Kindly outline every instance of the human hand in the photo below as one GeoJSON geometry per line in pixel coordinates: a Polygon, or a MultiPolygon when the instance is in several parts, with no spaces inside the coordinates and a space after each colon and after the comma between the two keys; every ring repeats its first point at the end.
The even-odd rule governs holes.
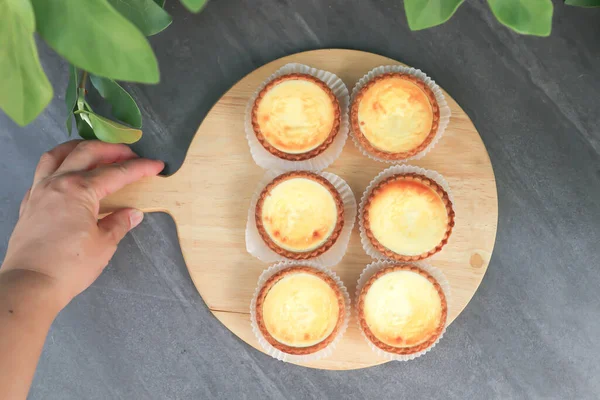
{"type": "Polygon", "coordinates": [[[32,186],[22,202],[19,219],[9,242],[5,259],[0,274],[21,274],[36,281],[36,288],[42,282],[43,287],[48,289],[49,299],[56,302],[57,311],[63,308],[72,299],[92,284],[106,266],[116,250],[117,245],[127,232],[139,224],[144,215],[136,209],[122,209],[99,220],[100,200],[123,187],[144,177],[157,175],[164,167],[164,162],[139,158],[128,146],[94,141],[80,141],[76,140],[61,144],[43,155],[36,169],[32,186]]]}

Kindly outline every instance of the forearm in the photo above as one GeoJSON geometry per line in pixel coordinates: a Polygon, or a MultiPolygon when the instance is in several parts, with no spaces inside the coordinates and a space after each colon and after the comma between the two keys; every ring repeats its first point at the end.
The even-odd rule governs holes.
{"type": "Polygon", "coordinates": [[[48,331],[59,310],[49,278],[36,272],[16,269],[6,271],[0,268],[0,392],[3,398],[12,399],[25,399],[27,395],[48,331]]]}

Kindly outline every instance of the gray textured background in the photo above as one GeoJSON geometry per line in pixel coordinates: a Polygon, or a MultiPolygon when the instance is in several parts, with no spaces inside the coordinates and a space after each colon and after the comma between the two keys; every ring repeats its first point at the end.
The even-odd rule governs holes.
{"type": "MultiPolygon", "coordinates": [[[[163,214],[148,215],[142,225],[125,238],[111,264],[98,281],[60,314],[49,335],[30,395],[32,399],[341,398],[597,398],[600,392],[600,294],[600,144],[598,104],[600,89],[600,11],[565,7],[557,1],[551,38],[519,37],[498,24],[485,5],[472,1],[462,6],[448,24],[421,32],[408,31],[401,1],[251,1],[215,0],[199,15],[188,14],[175,0],[166,5],[176,22],[151,40],[160,61],[162,80],[158,86],[128,86],[143,109],[145,136],[134,148],[142,155],[167,160],[170,173],[181,165],[187,146],[207,111],[226,89],[255,68],[274,59],[303,50],[334,47],[358,49],[383,54],[424,70],[454,97],[475,123],[488,149],[497,178],[500,214],[497,242],[491,264],[478,292],[433,353],[409,363],[394,363],[354,372],[325,372],[283,364],[245,345],[213,318],[193,286],[183,261],[172,220],[163,214]]],[[[0,112],[0,255],[4,254],[9,236],[17,217],[19,203],[28,186],[40,153],[66,140],[64,94],[67,77],[66,63],[43,45],[40,56],[57,94],[48,109],[34,123],[21,130],[0,112]]]]}

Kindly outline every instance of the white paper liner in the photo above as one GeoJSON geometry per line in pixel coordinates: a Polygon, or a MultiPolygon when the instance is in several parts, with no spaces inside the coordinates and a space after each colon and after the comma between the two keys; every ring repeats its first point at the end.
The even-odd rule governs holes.
{"type": "Polygon", "coordinates": [[[325,169],[339,157],[346,142],[349,130],[349,120],[348,113],[350,101],[349,92],[346,86],[341,79],[331,72],[320,70],[299,63],[291,63],[283,66],[262,83],[247,104],[245,116],[245,131],[251,154],[256,164],[266,170],[277,169],[285,171],[296,170],[302,170],[319,171],[325,169]],[[341,118],[339,130],[335,138],[328,148],[316,157],[302,161],[294,161],[284,160],[268,152],[257,139],[252,124],[252,109],[257,96],[268,83],[276,78],[293,73],[308,74],[324,82],[332,91],[337,98],[340,106],[341,118]]]}
{"type": "MultiPolygon", "coordinates": [[[[363,248],[368,255],[375,259],[386,259],[388,258],[373,246],[366,234],[363,219],[363,213],[365,204],[370,193],[377,184],[383,180],[393,175],[400,174],[414,173],[422,175],[434,181],[443,188],[453,206],[454,211],[456,209],[452,193],[448,184],[444,177],[436,171],[426,169],[414,166],[406,165],[396,165],[387,168],[376,176],[370,183],[362,195],[359,208],[359,228],[361,241],[363,248]]],[[[454,217],[455,226],[452,230],[456,229],[456,214],[454,217]]]]}
{"type": "MultiPolygon", "coordinates": [[[[355,307],[358,307],[358,300],[362,289],[366,283],[375,273],[384,268],[396,265],[409,265],[418,267],[431,275],[439,283],[446,298],[447,305],[447,309],[450,310],[451,293],[449,283],[443,273],[438,269],[424,262],[400,262],[388,260],[380,260],[368,264],[362,272],[357,283],[355,295],[356,304],[355,307]]],[[[435,342],[425,349],[421,351],[407,355],[403,355],[387,352],[373,344],[367,337],[361,326],[357,310],[356,315],[356,321],[361,333],[371,349],[379,356],[388,360],[407,361],[417,358],[428,352],[438,343],[445,333],[448,322],[448,316],[446,322],[443,330],[435,342]]]]}
{"type": "Polygon", "coordinates": [[[412,160],[417,160],[425,156],[437,143],[441,138],[449,123],[451,112],[441,88],[421,70],[410,67],[396,65],[378,66],[370,71],[357,82],[352,91],[351,101],[353,102],[356,96],[363,86],[375,77],[387,73],[399,73],[408,74],[416,77],[422,81],[431,89],[434,94],[439,107],[440,119],[437,131],[433,139],[426,148],[413,156],[399,160],[391,160],[383,159],[372,154],[362,147],[356,138],[354,133],[350,128],[350,135],[357,148],[366,156],[374,160],[389,163],[403,163],[412,160]]]}
{"type": "Polygon", "coordinates": [[[251,323],[252,329],[259,343],[268,355],[285,362],[299,363],[313,361],[329,356],[333,351],[343,336],[349,324],[351,313],[351,306],[349,293],[341,280],[335,273],[324,267],[312,261],[285,261],[273,265],[264,271],[259,278],[257,286],[252,299],[250,307],[251,323]],[[345,304],[345,316],[341,326],[336,336],[331,343],[324,348],[314,353],[305,355],[292,355],[281,351],[272,346],[264,337],[257,325],[256,310],[256,302],[261,289],[269,278],[283,269],[288,268],[293,266],[309,266],[325,273],[334,280],[343,295],[345,304]]]}
{"type": "MultiPolygon", "coordinates": [[[[326,172],[316,173],[328,180],[340,194],[344,207],[344,224],[342,229],[338,238],[331,248],[319,256],[311,259],[319,265],[327,267],[333,266],[339,263],[343,257],[347,249],[353,227],[356,219],[357,211],[357,206],[355,196],[348,184],[338,176],[334,174],[326,172]]],[[[252,197],[248,214],[245,234],[246,244],[246,248],[249,253],[262,261],[269,263],[288,260],[288,259],[276,253],[268,247],[260,235],[256,226],[255,215],[256,205],[263,189],[274,179],[285,171],[267,171],[258,185],[252,197]]]]}

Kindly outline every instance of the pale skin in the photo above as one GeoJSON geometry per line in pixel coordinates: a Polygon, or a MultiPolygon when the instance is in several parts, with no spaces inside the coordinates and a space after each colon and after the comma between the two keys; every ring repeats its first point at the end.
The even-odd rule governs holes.
{"type": "Polygon", "coordinates": [[[9,242],[5,258],[0,270],[0,392],[3,399],[25,399],[27,395],[46,336],[55,317],[72,299],[90,286],[102,272],[115,252],[121,239],[142,221],[144,215],[136,209],[123,209],[103,218],[99,217],[101,199],[127,185],[147,176],[157,175],[164,167],[164,162],[140,158],[125,145],[110,144],[94,141],[72,141],[61,144],[43,155],[36,169],[32,185],[22,202],[19,219],[9,242]]]}

